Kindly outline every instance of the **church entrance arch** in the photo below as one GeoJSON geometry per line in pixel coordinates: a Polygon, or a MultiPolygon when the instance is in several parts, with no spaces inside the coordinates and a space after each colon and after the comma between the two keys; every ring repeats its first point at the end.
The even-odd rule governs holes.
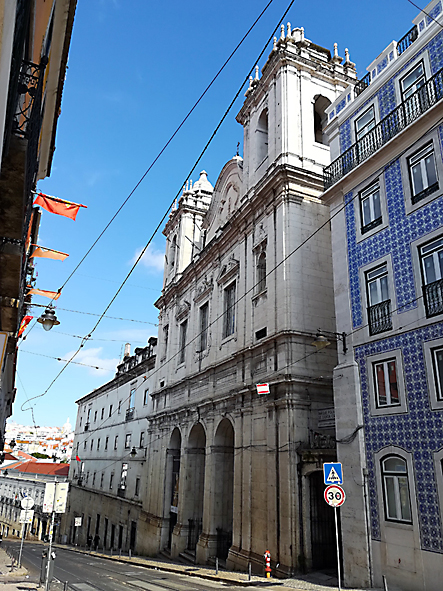
{"type": "Polygon", "coordinates": [[[189,435],[188,444],[186,451],[187,456],[186,479],[186,488],[184,492],[184,502],[186,509],[183,513],[185,519],[184,524],[188,526],[188,532],[186,548],[190,553],[195,552],[197,543],[202,529],[202,524],[204,500],[205,456],[206,454],[206,436],[205,431],[201,423],[198,423],[193,426],[189,435]]]}
{"type": "Polygon", "coordinates": [[[175,428],[171,436],[166,458],[166,476],[165,499],[165,517],[169,522],[167,543],[166,545],[168,549],[171,549],[172,535],[174,528],[177,523],[180,477],[180,457],[182,437],[178,428],[175,428]]]}
{"type": "Polygon", "coordinates": [[[311,548],[312,566],[312,570],[337,569],[337,562],[334,513],[334,509],[327,504],[324,499],[324,493],[325,487],[323,479],[323,472],[318,470],[313,472],[309,475],[310,509],[311,548]]]}
{"type": "Polygon", "coordinates": [[[214,493],[213,516],[212,522],[217,536],[217,545],[216,554],[219,559],[226,560],[232,543],[233,521],[233,492],[234,470],[234,430],[232,424],[228,419],[224,418],[220,423],[217,428],[214,439],[214,445],[212,449],[214,472],[214,478],[213,489],[214,493]]]}

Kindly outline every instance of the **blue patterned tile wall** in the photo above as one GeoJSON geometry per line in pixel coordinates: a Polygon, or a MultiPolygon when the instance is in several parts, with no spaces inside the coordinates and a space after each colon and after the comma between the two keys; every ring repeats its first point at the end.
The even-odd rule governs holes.
{"type": "MultiPolygon", "coordinates": [[[[374,263],[383,256],[390,255],[394,274],[394,286],[398,309],[395,313],[399,314],[417,306],[415,285],[412,267],[412,259],[411,242],[443,226],[443,195],[406,216],[404,193],[399,159],[385,168],[384,174],[386,190],[386,198],[389,226],[361,242],[357,242],[356,231],[356,224],[360,222],[358,197],[352,191],[345,196],[348,257],[353,328],[363,326],[362,287],[360,283],[359,268],[368,264],[374,263]]],[[[443,125],[439,130],[440,143],[443,144],[443,125]]]]}
{"type": "Polygon", "coordinates": [[[426,18],[427,24],[428,26],[432,23],[433,19],[436,19],[438,15],[442,12],[442,3],[438,2],[428,14],[426,18]]]}
{"type": "Polygon", "coordinates": [[[352,143],[351,132],[351,120],[371,102],[375,98],[379,105],[380,118],[386,117],[397,105],[395,91],[395,81],[398,76],[403,73],[405,69],[409,68],[412,62],[424,52],[429,52],[432,74],[434,74],[443,67],[443,31],[439,31],[427,45],[418,52],[411,54],[411,58],[401,69],[397,70],[389,80],[383,85],[375,96],[371,95],[360,108],[352,112],[346,121],[341,124],[339,132],[340,136],[340,148],[342,153],[351,147],[352,143]]]}
{"type": "MultiPolygon", "coordinates": [[[[380,468],[375,463],[375,454],[389,445],[397,446],[412,454],[414,466],[418,515],[422,549],[443,553],[442,526],[440,516],[433,453],[442,448],[443,412],[430,411],[427,386],[426,371],[423,349],[423,342],[443,337],[443,323],[439,323],[356,348],[355,353],[360,372],[368,471],[369,475],[369,492],[372,538],[380,540],[380,529],[379,500],[383,492],[377,490],[376,474],[380,468]],[[408,410],[408,414],[372,417],[370,411],[370,396],[366,356],[391,351],[401,348],[403,354],[405,383],[408,410]]],[[[414,477],[410,475],[410,487],[414,488],[414,477]]]]}

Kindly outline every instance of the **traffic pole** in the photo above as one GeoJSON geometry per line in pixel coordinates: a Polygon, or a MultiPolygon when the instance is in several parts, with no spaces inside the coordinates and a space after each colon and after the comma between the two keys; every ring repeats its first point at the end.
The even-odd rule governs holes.
{"type": "Polygon", "coordinates": [[[45,587],[45,591],[49,591],[49,583],[50,569],[50,565],[52,558],[51,556],[52,546],[53,531],[55,518],[55,513],[53,509],[52,511],[51,523],[50,527],[49,536],[49,545],[47,563],[46,576],[45,587]]]}
{"type": "Polygon", "coordinates": [[[335,521],[336,538],[337,554],[337,558],[338,580],[338,591],[341,591],[341,578],[340,559],[339,538],[338,523],[337,512],[337,508],[336,506],[334,507],[335,521]]]}

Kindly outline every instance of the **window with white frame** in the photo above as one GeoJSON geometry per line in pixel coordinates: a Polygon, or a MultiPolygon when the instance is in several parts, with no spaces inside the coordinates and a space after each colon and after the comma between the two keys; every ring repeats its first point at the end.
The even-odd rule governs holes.
{"type": "Polygon", "coordinates": [[[410,176],[412,203],[414,204],[423,199],[435,191],[437,191],[439,186],[438,181],[435,160],[433,143],[430,143],[408,159],[408,167],[410,176]]]}
{"type": "Polygon", "coordinates": [[[105,445],[104,450],[107,451],[108,449],[109,437],[108,435],[105,439],[105,445]]]}
{"type": "Polygon", "coordinates": [[[421,266],[423,281],[423,293],[425,306],[427,317],[431,317],[443,313],[443,237],[440,237],[420,247],[420,252],[421,266]]]}
{"type": "Polygon", "coordinates": [[[383,486],[385,514],[387,520],[410,523],[412,522],[412,516],[409,489],[408,473],[406,461],[401,457],[392,455],[386,457],[381,460],[381,470],[383,486]]]}
{"type": "Polygon", "coordinates": [[[144,391],[143,405],[147,405],[148,404],[149,394],[149,388],[146,388],[144,391]]]}
{"type": "Polygon", "coordinates": [[[209,305],[210,304],[206,303],[200,307],[200,353],[206,350],[208,342],[208,335],[209,313],[209,305]]]}
{"type": "Polygon", "coordinates": [[[129,408],[132,409],[135,407],[135,401],[136,389],[134,386],[130,391],[129,404],[129,408]]]}
{"type": "Polygon", "coordinates": [[[97,441],[97,451],[101,450],[100,449],[100,438],[98,438],[97,441]]]}
{"type": "Polygon", "coordinates": [[[101,474],[100,481],[100,488],[103,488],[104,475],[103,471],[101,474]]]}
{"type": "Polygon", "coordinates": [[[180,364],[185,362],[186,342],[187,331],[188,321],[186,320],[180,324],[179,343],[179,348],[178,363],[180,364]]]}
{"type": "Polygon", "coordinates": [[[130,448],[131,440],[131,434],[126,434],[125,437],[125,449],[129,449],[130,448]]]}
{"type": "Polygon", "coordinates": [[[378,334],[387,330],[392,330],[391,308],[389,295],[388,276],[388,272],[387,263],[366,273],[366,282],[368,298],[368,311],[369,331],[371,335],[378,334]]]}
{"type": "Polygon", "coordinates": [[[375,390],[376,398],[376,407],[381,408],[391,406],[396,406],[400,405],[399,390],[398,386],[396,360],[394,359],[378,362],[373,364],[375,390]]]}
{"type": "Polygon", "coordinates": [[[118,446],[118,435],[115,435],[114,442],[114,450],[117,450],[118,446]]]}
{"type": "Polygon", "coordinates": [[[409,98],[413,93],[424,85],[426,80],[424,68],[423,63],[420,63],[401,80],[401,88],[403,99],[409,98]]]}
{"type": "Polygon", "coordinates": [[[376,123],[375,116],[375,110],[373,104],[370,108],[355,121],[355,127],[356,139],[357,141],[363,138],[370,130],[374,128],[376,123]]]}
{"type": "Polygon", "coordinates": [[[127,476],[128,470],[128,464],[123,462],[122,467],[120,481],[120,489],[125,489],[126,487],[127,476]]]}
{"type": "Polygon", "coordinates": [[[143,430],[140,434],[139,447],[142,448],[144,447],[145,437],[145,433],[143,430]]]}
{"type": "Polygon", "coordinates": [[[363,234],[376,227],[382,223],[382,215],[380,197],[380,188],[378,182],[370,187],[361,192],[360,197],[361,219],[361,232],[363,234]]]}
{"type": "Polygon", "coordinates": [[[431,348],[432,363],[433,367],[433,372],[435,384],[436,396],[438,401],[443,401],[443,347],[439,347],[437,348],[431,348]]]}
{"type": "Polygon", "coordinates": [[[224,299],[223,332],[223,339],[229,336],[235,332],[235,306],[236,286],[235,282],[224,289],[224,299]]]}
{"type": "Polygon", "coordinates": [[[111,473],[110,476],[109,485],[109,489],[112,490],[113,486],[114,473],[111,473]]]}
{"type": "Polygon", "coordinates": [[[113,408],[113,407],[112,403],[109,408],[109,417],[111,417],[113,408]]]}

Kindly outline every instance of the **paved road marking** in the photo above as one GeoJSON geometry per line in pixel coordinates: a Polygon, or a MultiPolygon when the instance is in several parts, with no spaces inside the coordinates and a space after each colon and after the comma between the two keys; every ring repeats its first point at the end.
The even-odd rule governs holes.
{"type": "Polygon", "coordinates": [[[72,587],[81,591],[97,591],[96,587],[92,587],[94,586],[87,584],[89,583],[70,583],[69,585],[72,587]]]}
{"type": "Polygon", "coordinates": [[[164,591],[167,589],[177,591],[190,591],[189,583],[186,585],[181,585],[173,581],[166,579],[163,584],[159,583],[160,584],[151,583],[146,581],[140,580],[136,580],[130,581],[129,585],[139,587],[148,591],[164,591]]]}

